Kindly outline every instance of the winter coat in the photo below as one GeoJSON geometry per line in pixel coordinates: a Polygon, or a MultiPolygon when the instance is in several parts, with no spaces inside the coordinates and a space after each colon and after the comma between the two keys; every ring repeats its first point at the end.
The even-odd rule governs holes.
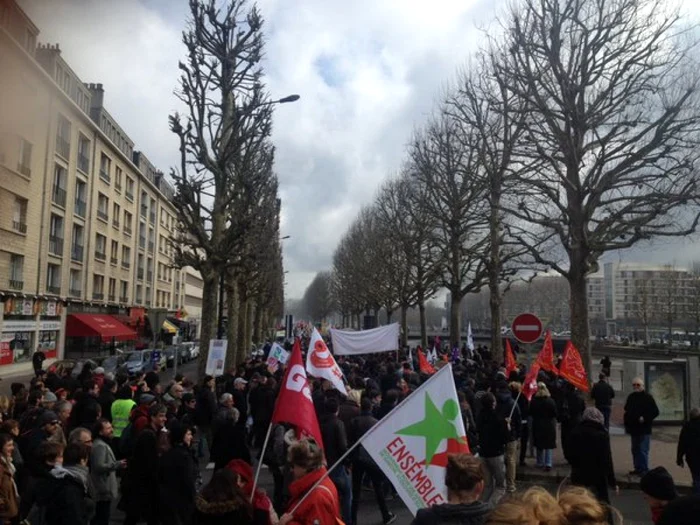
{"type": "Polygon", "coordinates": [[[505,451],[505,445],[510,439],[505,419],[494,410],[489,407],[483,407],[479,415],[477,424],[479,435],[479,440],[480,446],[479,451],[481,457],[488,458],[495,457],[503,455],[505,451]]]}
{"type": "Polygon", "coordinates": [[[86,467],[73,466],[65,468],[56,466],[51,472],[49,477],[41,480],[37,486],[35,504],[45,509],[46,525],[88,525],[94,514],[95,508],[95,502],[89,490],[89,474],[86,467]]]}
{"type": "Polygon", "coordinates": [[[624,419],[625,431],[632,436],[650,435],[652,431],[652,422],[659,415],[659,411],[655,401],[652,395],[645,391],[632,392],[627,398],[624,409],[624,419]],[[639,417],[643,417],[643,422],[639,422],[639,417]]]}
{"type": "Polygon", "coordinates": [[[504,420],[510,416],[511,420],[509,433],[507,441],[519,440],[521,431],[522,421],[522,416],[520,412],[519,405],[516,405],[515,401],[512,396],[510,390],[499,391],[495,396],[497,401],[496,411],[504,420]]]}
{"type": "Polygon", "coordinates": [[[71,429],[79,427],[84,427],[90,430],[101,414],[101,406],[96,396],[90,393],[84,393],[75,404],[72,409],[69,421],[69,425],[71,429]]]}
{"type": "Polygon", "coordinates": [[[10,520],[18,515],[19,509],[19,504],[16,485],[13,479],[13,474],[3,460],[0,460],[0,523],[10,520]]]}
{"type": "Polygon", "coordinates": [[[195,423],[200,427],[207,427],[211,426],[213,418],[217,409],[216,397],[213,391],[206,387],[201,387],[196,394],[195,417],[195,423]]]}
{"type": "Polygon", "coordinates": [[[594,385],[591,391],[591,397],[594,401],[597,408],[604,407],[610,407],[612,404],[612,400],[615,396],[614,388],[605,381],[601,380],[594,385]]]}
{"type": "Polygon", "coordinates": [[[118,497],[118,484],[116,475],[119,465],[109,444],[100,438],[95,438],[93,442],[90,458],[90,473],[94,491],[94,496],[96,501],[109,501],[118,497]]]}
{"type": "Polygon", "coordinates": [[[347,432],[353,419],[360,415],[360,407],[356,402],[349,398],[348,398],[340,405],[339,410],[338,417],[343,423],[347,432]]]}
{"type": "Polygon", "coordinates": [[[534,396],[530,404],[530,415],[533,421],[533,443],[536,448],[541,449],[556,449],[556,421],[557,413],[555,401],[551,397],[539,396],[534,396]]]}
{"type": "Polygon", "coordinates": [[[197,468],[191,451],[183,444],[177,444],[160,457],[158,474],[159,482],[160,515],[163,523],[171,523],[175,524],[182,523],[189,524],[195,509],[195,504],[197,468]]]}
{"type": "Polygon", "coordinates": [[[133,454],[128,460],[126,474],[123,479],[122,490],[122,502],[120,506],[134,515],[141,517],[145,520],[152,516],[158,516],[158,437],[152,428],[147,428],[140,432],[134,443],[133,454]]]}
{"type": "Polygon", "coordinates": [[[419,510],[411,525],[437,525],[441,524],[460,525],[481,525],[486,523],[486,517],[493,508],[486,503],[479,501],[469,504],[450,504],[448,503],[437,505],[419,510]]]}
{"type": "Polygon", "coordinates": [[[680,433],[677,449],[677,464],[682,464],[684,457],[691,472],[696,475],[700,474],[700,419],[691,419],[684,424],[680,433]]]}
{"type": "MultiPolygon", "coordinates": [[[[326,477],[299,506],[294,512],[293,518],[288,524],[293,525],[313,525],[315,519],[322,525],[335,525],[340,515],[339,499],[336,488],[330,477],[326,477]]],[[[288,512],[295,508],[297,503],[326,472],[325,467],[321,467],[292,482],[289,487],[290,499],[288,506],[288,512]]]]}
{"type": "Polygon", "coordinates": [[[343,422],[334,414],[325,414],[319,418],[319,422],[324,448],[326,460],[329,467],[335,464],[336,461],[346,452],[348,447],[347,436],[343,422]]]}
{"type": "Polygon", "coordinates": [[[192,521],[192,525],[253,525],[253,520],[250,507],[244,507],[242,502],[235,500],[220,502],[209,502],[199,495],[195,498],[195,510],[192,521]]]}
{"type": "Polygon", "coordinates": [[[569,438],[570,452],[569,461],[571,465],[571,480],[574,484],[594,489],[599,499],[607,500],[607,486],[613,487],[617,484],[614,471],[610,445],[610,436],[602,424],[592,421],[583,421],[572,430],[569,438]]]}
{"type": "Polygon", "coordinates": [[[250,463],[251,460],[249,450],[246,443],[245,433],[245,429],[235,424],[233,420],[227,420],[225,423],[218,425],[216,431],[213,435],[211,449],[211,459],[215,464],[216,469],[224,467],[230,461],[234,459],[242,459],[250,463]]]}
{"type": "Polygon", "coordinates": [[[112,422],[112,415],[111,408],[116,398],[113,392],[109,390],[102,390],[98,397],[98,401],[101,407],[101,411],[102,417],[112,422]]]}

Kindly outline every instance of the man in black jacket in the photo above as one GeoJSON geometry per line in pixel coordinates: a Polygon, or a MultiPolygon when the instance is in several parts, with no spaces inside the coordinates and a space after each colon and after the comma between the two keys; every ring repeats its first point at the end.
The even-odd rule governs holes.
{"type": "MultiPolygon", "coordinates": [[[[346,431],[343,422],[338,418],[339,406],[338,400],[334,397],[327,397],[324,406],[324,413],[320,418],[319,423],[324,446],[324,450],[329,469],[346,453],[348,448],[346,431]]],[[[329,476],[336,485],[339,497],[343,522],[350,523],[352,499],[351,482],[347,467],[349,459],[330,471],[329,476]]]]}
{"type": "Polygon", "coordinates": [[[505,471],[504,456],[506,443],[509,439],[509,428],[505,418],[496,412],[496,399],[492,393],[488,392],[482,396],[482,408],[477,423],[479,434],[479,452],[485,467],[489,472],[495,484],[495,488],[491,498],[493,504],[497,504],[505,492],[505,471]]]}
{"type": "Polygon", "coordinates": [[[654,398],[644,390],[644,383],[641,378],[634,378],[632,384],[634,390],[628,397],[624,409],[624,418],[625,430],[631,437],[634,470],[629,475],[644,475],[649,469],[648,465],[650,440],[653,420],[660,414],[654,398]]]}
{"type": "Polygon", "coordinates": [[[693,482],[693,491],[696,495],[700,494],[700,409],[694,407],[690,412],[688,421],[684,424],[680,433],[677,449],[677,466],[684,467],[684,458],[690,470],[693,482]]]}
{"type": "Polygon", "coordinates": [[[593,387],[590,394],[595,403],[595,407],[604,415],[604,425],[607,431],[609,430],[610,416],[611,412],[612,400],[615,396],[615,392],[611,386],[607,381],[607,376],[603,373],[599,373],[599,380],[593,387]]]}

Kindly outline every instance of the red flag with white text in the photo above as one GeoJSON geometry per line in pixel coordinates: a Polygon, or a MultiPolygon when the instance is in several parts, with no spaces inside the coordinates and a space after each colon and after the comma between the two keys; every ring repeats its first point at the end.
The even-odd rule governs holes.
{"type": "Polygon", "coordinates": [[[287,369],[281,383],[278,397],[271,421],[275,423],[287,423],[295,425],[298,437],[305,435],[312,436],[323,449],[322,438],[302,358],[300,340],[296,338],[290,358],[287,364],[287,369]]]}
{"type": "Polygon", "coordinates": [[[532,363],[532,365],[525,378],[522,388],[522,394],[530,401],[535,393],[537,392],[537,378],[540,370],[540,366],[538,362],[532,363]]]}
{"type": "Polygon", "coordinates": [[[551,331],[547,329],[543,346],[537,357],[537,364],[544,370],[558,375],[559,371],[554,362],[554,353],[551,335],[551,331]]]}
{"type": "Polygon", "coordinates": [[[573,344],[569,340],[565,348],[559,371],[560,377],[564,379],[580,390],[588,392],[590,388],[586,371],[581,358],[580,354],[573,344]]]}

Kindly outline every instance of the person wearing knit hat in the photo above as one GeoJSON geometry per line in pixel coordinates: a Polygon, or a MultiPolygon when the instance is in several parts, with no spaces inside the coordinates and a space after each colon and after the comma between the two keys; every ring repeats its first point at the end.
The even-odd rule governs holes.
{"type": "Polygon", "coordinates": [[[225,467],[237,476],[237,485],[252,503],[254,511],[254,522],[270,525],[277,523],[278,519],[272,504],[268,496],[260,488],[254,487],[254,477],[253,470],[250,464],[243,460],[239,459],[233,459],[225,467]]]}
{"type": "Polygon", "coordinates": [[[573,484],[589,488],[597,497],[599,501],[609,503],[608,487],[613,487],[618,494],[619,490],[614,472],[610,443],[610,437],[605,427],[605,419],[601,411],[593,407],[589,407],[584,410],[581,421],[571,432],[569,437],[571,472],[571,480],[573,484]]]}
{"type": "Polygon", "coordinates": [[[650,470],[641,478],[640,487],[649,505],[651,511],[653,524],[658,524],[661,516],[668,503],[677,498],[677,493],[675,483],[671,475],[666,468],[660,466],[650,470]]]}

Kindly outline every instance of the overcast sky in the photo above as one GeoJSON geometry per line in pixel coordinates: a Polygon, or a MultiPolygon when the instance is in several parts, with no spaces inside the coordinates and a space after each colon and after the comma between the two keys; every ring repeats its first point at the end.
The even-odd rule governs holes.
{"type": "MultiPolygon", "coordinates": [[[[284,241],[284,264],[288,271],[286,297],[300,297],[317,271],[330,269],[334,247],[361,207],[370,202],[380,182],[399,168],[412,131],[424,122],[444,86],[478,45],[484,28],[491,28],[504,0],[261,0],[257,2],[266,21],[266,68],[268,88],[276,99],[296,92],[302,96],[298,102],[277,107],[273,140],[277,149],[276,165],[283,204],[282,235],[292,236],[284,241]]],[[[181,34],[188,14],[187,0],[18,0],[40,29],[39,42],[60,44],[64,58],[84,82],[102,82],[105,90],[105,106],[148,158],[166,173],[177,161],[177,143],[167,126],[167,118],[179,104],[172,93],[178,78],[177,64],[183,53],[181,34]]],[[[647,247],[628,253],[610,254],[609,259],[684,263],[700,253],[691,239],[647,247]]],[[[684,0],[688,8],[700,14],[697,0],[684,0]]]]}

